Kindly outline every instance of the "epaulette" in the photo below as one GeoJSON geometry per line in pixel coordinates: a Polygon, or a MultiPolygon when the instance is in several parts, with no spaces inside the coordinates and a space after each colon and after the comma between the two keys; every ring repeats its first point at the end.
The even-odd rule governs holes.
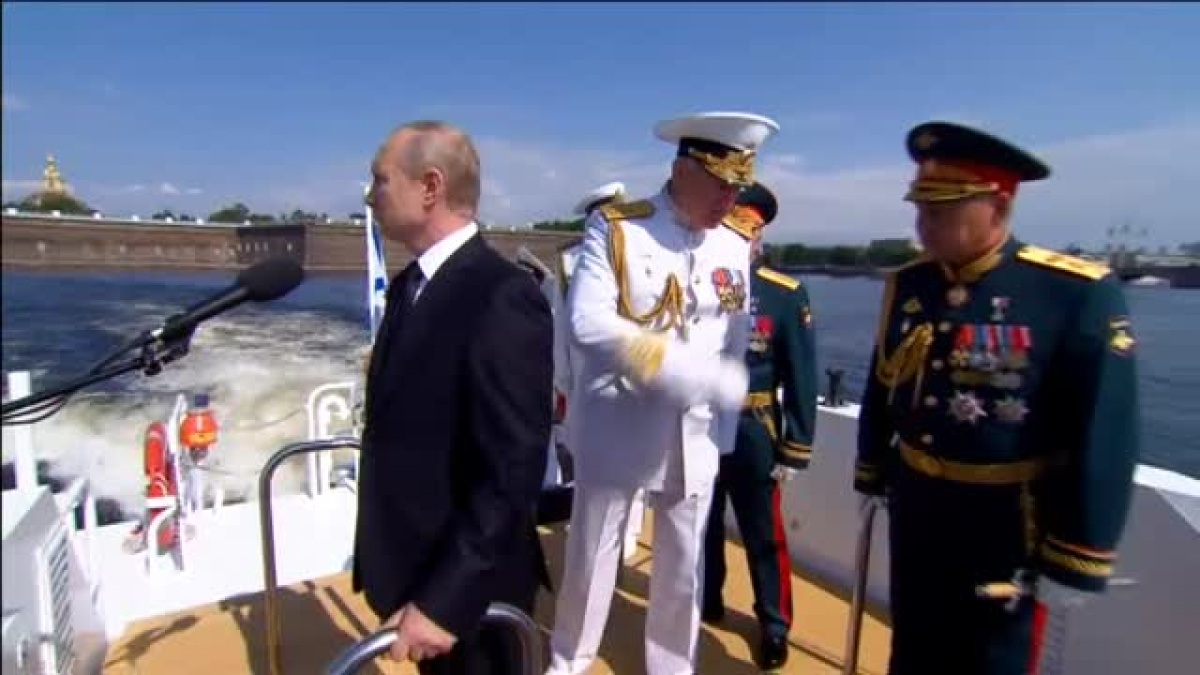
{"type": "Polygon", "coordinates": [[[1100,280],[1111,272],[1107,266],[1087,261],[1077,257],[1030,245],[1026,245],[1017,252],[1016,257],[1020,260],[1094,280],[1100,280]]]}
{"type": "Polygon", "coordinates": [[[754,238],[755,232],[753,226],[743,221],[728,216],[721,221],[723,225],[740,236],[745,240],[749,241],[754,238]]]}
{"type": "Polygon", "coordinates": [[[655,214],[655,205],[647,199],[624,203],[611,203],[599,208],[602,214],[609,222],[645,218],[655,214]]]}
{"type": "Polygon", "coordinates": [[[757,271],[758,276],[782,286],[790,290],[794,290],[800,287],[801,283],[797,280],[771,269],[764,267],[760,267],[757,271]]]}

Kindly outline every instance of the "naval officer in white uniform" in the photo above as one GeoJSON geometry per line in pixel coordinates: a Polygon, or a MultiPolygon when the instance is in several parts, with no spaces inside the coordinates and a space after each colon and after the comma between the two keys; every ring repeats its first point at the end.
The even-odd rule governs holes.
{"type": "MultiPolygon", "coordinates": [[[[574,273],[582,247],[582,242],[577,242],[560,250],[557,260],[557,276],[561,293],[555,306],[555,338],[554,346],[555,368],[555,387],[559,405],[556,411],[555,435],[563,448],[570,454],[569,437],[569,422],[572,409],[569,402],[581,359],[577,348],[570,342],[569,314],[565,309],[570,277],[574,273]]],[[[578,215],[590,216],[593,211],[604,206],[624,201],[626,189],[622,182],[610,182],[591,191],[582,198],[573,211],[578,215]]],[[[639,490],[632,501],[628,523],[624,530],[622,548],[624,560],[630,560],[636,552],[644,518],[645,494],[639,490]]]]}
{"type": "Polygon", "coordinates": [[[588,218],[578,266],[571,280],[568,306],[572,339],[583,358],[573,390],[570,442],[576,467],[576,491],[566,551],[565,572],[557,597],[550,674],[584,673],[597,656],[614,588],[620,538],[636,491],[646,489],[654,515],[654,554],[645,640],[646,671],[651,675],[694,673],[695,649],[699,630],[704,530],[720,453],[732,451],[737,415],[748,387],[743,358],[748,341],[749,244],[722,223],[743,187],[752,185],[755,153],[779,126],[769,118],[742,113],[707,113],[659,123],[655,135],[678,146],[669,182],[651,199],[602,207],[588,218]]]}

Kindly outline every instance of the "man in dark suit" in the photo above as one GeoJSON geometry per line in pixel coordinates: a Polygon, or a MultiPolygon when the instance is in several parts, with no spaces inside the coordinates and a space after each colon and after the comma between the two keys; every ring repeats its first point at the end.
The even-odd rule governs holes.
{"type": "Polygon", "coordinates": [[[382,147],[372,164],[373,182],[368,197],[384,236],[403,244],[416,258],[390,283],[385,317],[376,340],[369,367],[354,562],[354,584],[386,626],[395,626],[399,634],[390,656],[418,662],[421,673],[492,673],[490,638],[476,630],[490,602],[507,602],[531,614],[539,581],[548,578],[535,527],[535,511],[546,460],[552,413],[552,319],[547,301],[528,275],[485,244],[474,221],[480,194],[479,158],[468,136],[441,122],[415,122],[399,128],[382,147]]]}

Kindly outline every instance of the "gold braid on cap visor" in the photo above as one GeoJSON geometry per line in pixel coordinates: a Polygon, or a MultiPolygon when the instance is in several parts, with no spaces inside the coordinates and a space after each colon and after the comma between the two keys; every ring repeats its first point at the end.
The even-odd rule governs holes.
{"type": "Polygon", "coordinates": [[[723,157],[719,157],[713,154],[692,148],[687,151],[688,156],[698,161],[711,174],[730,184],[748,187],[754,183],[754,168],[755,152],[729,152],[723,157]]]}

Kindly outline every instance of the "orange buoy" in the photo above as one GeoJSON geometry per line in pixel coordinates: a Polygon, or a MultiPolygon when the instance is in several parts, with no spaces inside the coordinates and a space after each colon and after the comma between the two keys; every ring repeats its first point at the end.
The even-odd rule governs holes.
{"type": "Polygon", "coordinates": [[[181,423],[179,433],[181,445],[187,449],[194,463],[206,458],[212,445],[216,443],[218,426],[209,407],[209,398],[207,394],[199,393],[194,396],[192,402],[181,423]]]}

